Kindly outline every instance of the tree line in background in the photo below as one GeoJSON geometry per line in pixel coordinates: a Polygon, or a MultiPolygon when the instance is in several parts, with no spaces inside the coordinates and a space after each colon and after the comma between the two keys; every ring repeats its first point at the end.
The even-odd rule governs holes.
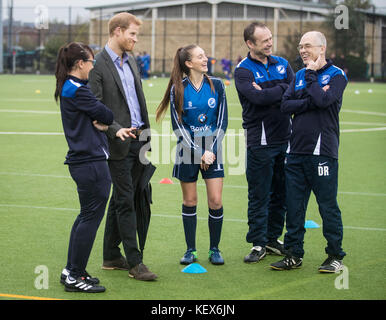
{"type": "MultiPolygon", "coordinates": [[[[3,44],[4,60],[4,68],[5,72],[12,72],[13,66],[13,60],[15,60],[16,69],[16,73],[53,73],[55,69],[55,65],[58,51],[62,45],[71,41],[76,41],[88,43],[89,39],[89,22],[76,22],[70,25],[54,20],[49,22],[49,29],[38,30],[32,27],[18,27],[13,33],[13,43],[17,44],[12,46],[12,50],[8,50],[7,41],[3,44]]],[[[4,32],[5,36],[8,33],[4,32]]]]}
{"type": "MultiPolygon", "coordinates": [[[[366,47],[365,30],[366,15],[357,9],[367,10],[371,8],[370,0],[346,0],[339,3],[348,7],[348,14],[349,20],[348,25],[348,29],[336,29],[335,24],[336,14],[330,15],[323,24],[325,30],[328,30],[327,38],[329,39],[327,50],[327,57],[332,59],[336,65],[346,71],[350,79],[362,79],[366,77],[368,65],[366,61],[366,57],[370,49],[366,47]]],[[[294,65],[294,69],[299,70],[303,66],[296,47],[301,36],[300,32],[296,32],[286,37],[284,46],[287,57],[294,65]]],[[[336,4],[337,0],[332,0],[331,4],[336,4]]]]}

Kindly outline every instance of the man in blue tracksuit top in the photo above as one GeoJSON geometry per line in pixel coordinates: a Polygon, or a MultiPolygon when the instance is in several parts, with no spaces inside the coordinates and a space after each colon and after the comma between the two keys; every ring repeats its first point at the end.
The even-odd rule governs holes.
{"type": "Polygon", "coordinates": [[[249,49],[248,56],[238,64],[235,70],[235,82],[242,108],[243,126],[246,132],[247,157],[246,174],[248,185],[248,220],[249,230],[246,237],[247,242],[254,244],[250,253],[243,260],[248,263],[257,262],[264,258],[267,252],[283,255],[284,251],[282,242],[278,240],[282,233],[286,211],[285,202],[284,160],[290,134],[290,116],[280,112],[280,105],[282,96],[293,78],[293,72],[287,60],[281,57],[272,55],[272,35],[270,31],[264,24],[253,22],[244,29],[244,39],[249,49]]]}
{"type": "Polygon", "coordinates": [[[285,169],[286,177],[287,209],[286,225],[287,231],[284,240],[284,247],[288,251],[286,257],[281,261],[271,264],[272,269],[279,270],[287,270],[300,267],[304,253],[303,247],[305,214],[311,190],[314,192],[323,222],[323,234],[327,241],[326,253],[328,257],[319,268],[319,272],[337,272],[343,269],[342,259],[346,255],[342,248],[343,229],[340,210],[337,203],[339,128],[339,112],[341,108],[343,92],[347,84],[347,77],[341,69],[333,65],[331,60],[325,60],[326,44],[325,36],[321,32],[313,31],[305,34],[302,38],[299,45],[299,52],[306,67],[297,72],[294,80],[283,96],[281,108],[282,112],[293,115],[292,124],[292,130],[285,169]]]}

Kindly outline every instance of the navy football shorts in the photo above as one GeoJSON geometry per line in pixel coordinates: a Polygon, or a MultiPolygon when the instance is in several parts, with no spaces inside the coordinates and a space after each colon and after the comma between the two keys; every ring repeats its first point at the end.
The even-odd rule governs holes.
{"type": "Polygon", "coordinates": [[[197,181],[199,171],[201,171],[202,179],[223,178],[224,176],[224,169],[223,164],[217,164],[216,162],[210,166],[206,171],[200,168],[200,164],[185,164],[183,163],[179,164],[175,164],[173,170],[173,176],[183,182],[193,182],[197,181]]]}

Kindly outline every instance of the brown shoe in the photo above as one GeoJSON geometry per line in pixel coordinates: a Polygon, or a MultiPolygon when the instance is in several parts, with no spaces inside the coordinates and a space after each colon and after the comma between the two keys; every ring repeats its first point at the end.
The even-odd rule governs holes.
{"type": "Polygon", "coordinates": [[[102,269],[107,270],[129,270],[130,268],[130,267],[125,257],[122,256],[118,258],[113,260],[104,260],[103,262],[102,269]]]}
{"type": "Polygon", "coordinates": [[[151,281],[157,279],[157,275],[151,272],[147,267],[147,266],[142,263],[139,264],[129,270],[129,277],[134,278],[138,280],[147,281],[151,281]]]}

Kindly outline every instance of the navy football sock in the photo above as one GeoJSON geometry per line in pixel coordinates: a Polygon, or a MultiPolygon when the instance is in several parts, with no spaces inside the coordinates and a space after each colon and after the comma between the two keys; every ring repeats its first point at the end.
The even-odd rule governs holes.
{"type": "Polygon", "coordinates": [[[182,206],[182,216],[185,235],[186,245],[187,243],[187,249],[192,249],[194,252],[196,249],[195,243],[196,235],[196,229],[197,221],[196,206],[190,207],[183,205],[182,206]]]}
{"type": "Polygon", "coordinates": [[[208,224],[209,228],[210,240],[210,249],[214,248],[218,248],[219,243],[220,241],[222,228],[223,218],[223,207],[219,208],[221,209],[213,209],[209,208],[208,224]]]}

